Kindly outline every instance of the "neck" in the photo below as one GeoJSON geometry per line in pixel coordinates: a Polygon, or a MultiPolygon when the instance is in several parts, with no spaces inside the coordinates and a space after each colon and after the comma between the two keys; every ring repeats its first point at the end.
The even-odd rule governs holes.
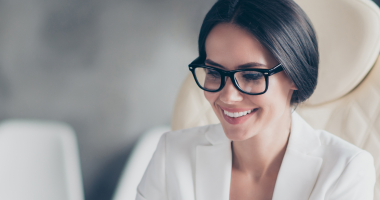
{"type": "Polygon", "coordinates": [[[232,145],[233,163],[233,168],[253,177],[257,180],[264,176],[277,176],[280,167],[284,156],[287,145],[289,134],[290,136],[291,118],[290,113],[287,113],[277,121],[276,126],[272,126],[268,129],[246,140],[242,141],[233,141],[232,145]]]}

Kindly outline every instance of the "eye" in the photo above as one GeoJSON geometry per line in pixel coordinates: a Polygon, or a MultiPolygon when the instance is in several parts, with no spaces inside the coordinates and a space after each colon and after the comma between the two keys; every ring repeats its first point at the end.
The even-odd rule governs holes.
{"type": "Polygon", "coordinates": [[[242,73],[242,77],[247,81],[252,81],[259,80],[263,78],[263,74],[258,72],[248,72],[243,74],[242,73]]]}
{"type": "Polygon", "coordinates": [[[211,76],[215,78],[220,78],[220,73],[217,71],[209,68],[205,68],[206,74],[209,76],[211,76]]]}

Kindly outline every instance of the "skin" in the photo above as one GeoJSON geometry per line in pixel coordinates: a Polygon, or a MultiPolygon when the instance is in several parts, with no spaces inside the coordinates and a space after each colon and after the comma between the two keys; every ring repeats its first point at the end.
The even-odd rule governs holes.
{"type": "MultiPolygon", "coordinates": [[[[230,194],[230,200],[242,200],[246,199],[255,200],[261,200],[272,199],[274,188],[283,157],[285,153],[291,125],[291,110],[290,101],[293,91],[297,89],[294,84],[283,71],[269,77],[269,86],[267,92],[261,95],[249,95],[239,92],[228,77],[226,84],[222,90],[214,93],[205,91],[204,95],[211,105],[215,113],[219,119],[227,137],[232,141],[232,168],[230,194]],[[224,114],[223,109],[230,111],[239,111],[257,109],[252,113],[241,122],[233,124],[224,114]]],[[[277,65],[278,61],[274,57],[251,33],[236,25],[227,23],[223,23],[215,26],[208,35],[205,45],[207,55],[205,64],[210,66],[222,68],[227,71],[236,69],[241,65],[249,63],[257,63],[249,67],[269,69],[277,65]]]]}

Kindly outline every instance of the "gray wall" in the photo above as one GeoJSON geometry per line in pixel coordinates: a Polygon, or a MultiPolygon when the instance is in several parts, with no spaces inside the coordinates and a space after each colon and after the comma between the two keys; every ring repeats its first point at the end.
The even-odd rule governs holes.
{"type": "Polygon", "coordinates": [[[76,132],[78,139],[85,191],[87,200],[110,199],[129,151],[140,134],[157,125],[170,124],[173,103],[181,83],[188,72],[187,66],[197,55],[197,35],[204,16],[215,0],[110,0],[106,1],[94,0],[0,0],[0,120],[15,118],[49,119],[63,121],[71,125],[76,132]]]}

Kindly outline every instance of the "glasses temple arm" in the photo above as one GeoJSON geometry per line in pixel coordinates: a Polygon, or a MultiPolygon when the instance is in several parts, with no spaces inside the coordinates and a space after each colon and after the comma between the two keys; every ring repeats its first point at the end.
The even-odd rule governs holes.
{"type": "Polygon", "coordinates": [[[269,76],[279,72],[284,70],[283,69],[283,68],[281,64],[280,64],[276,65],[276,66],[269,70],[269,75],[268,73],[269,76]]]}

